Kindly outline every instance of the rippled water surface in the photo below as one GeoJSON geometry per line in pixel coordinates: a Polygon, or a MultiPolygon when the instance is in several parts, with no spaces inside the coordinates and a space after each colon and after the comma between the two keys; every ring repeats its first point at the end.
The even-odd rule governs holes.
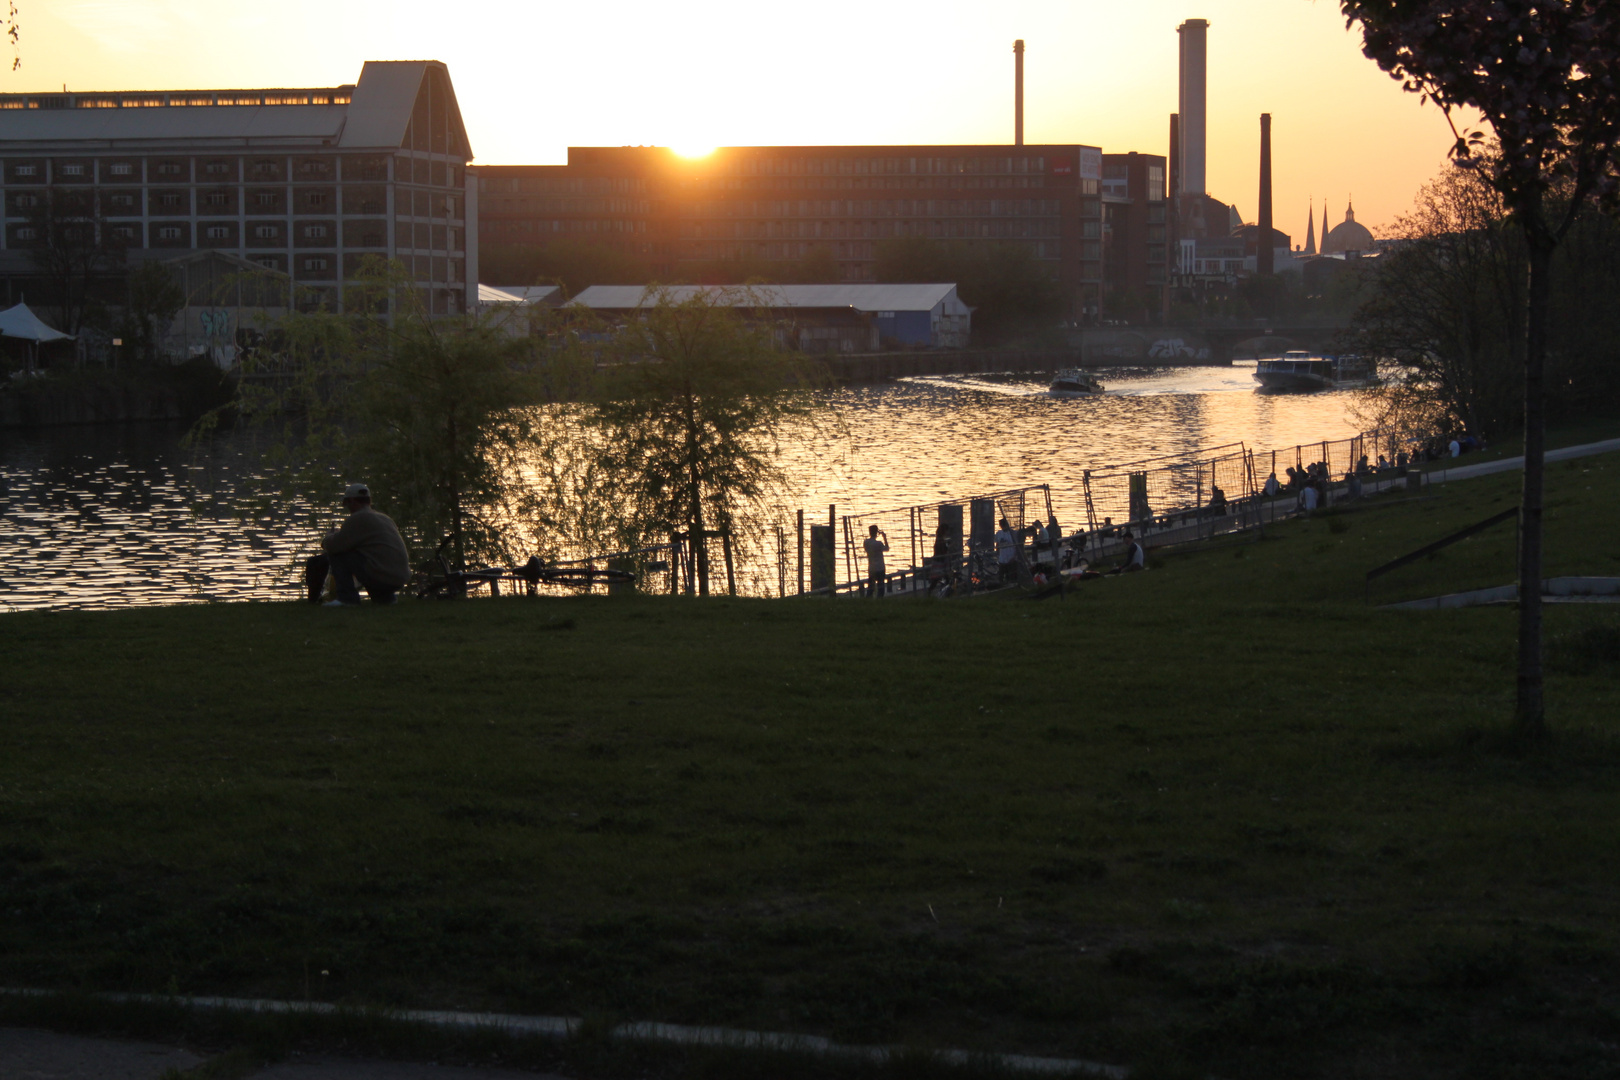
{"type": "MultiPolygon", "coordinates": [[[[1231,367],[1102,371],[1106,394],[1079,398],[1050,398],[1042,381],[1000,375],[923,378],[834,392],[837,435],[789,448],[788,457],[808,518],[824,520],[829,503],[841,514],[890,509],[1030,485],[1050,484],[1059,519],[1077,522],[1082,516],[1078,486],[1081,471],[1240,441],[1257,450],[1349,436],[1358,430],[1347,393],[1272,395],[1255,393],[1251,365],[1231,367]]],[[[231,480],[252,470],[255,462],[227,440],[202,462],[179,446],[180,431],[159,425],[0,431],[0,608],[89,607],[288,597],[286,567],[313,542],[312,524],[248,525],[223,510],[200,514],[192,510],[197,490],[229,492],[231,480]]]]}

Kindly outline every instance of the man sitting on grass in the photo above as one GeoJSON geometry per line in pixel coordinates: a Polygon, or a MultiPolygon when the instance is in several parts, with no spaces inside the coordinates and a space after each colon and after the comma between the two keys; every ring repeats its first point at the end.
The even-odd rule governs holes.
{"type": "Polygon", "coordinates": [[[1111,573],[1116,574],[1141,571],[1145,568],[1145,552],[1139,540],[1137,540],[1131,532],[1127,531],[1123,534],[1123,539],[1127,541],[1127,547],[1122,561],[1111,573]]]}
{"type": "Polygon", "coordinates": [[[360,604],[359,588],[363,586],[374,603],[393,604],[397,590],[409,582],[411,575],[408,552],[397,527],[390,518],[372,509],[369,488],[363,484],[349,484],[342,503],[350,515],[341,527],[324,537],[321,543],[324,553],[310,558],[305,565],[310,603],[319,603],[326,576],[330,572],[336,583],[336,599],[325,605],[329,607],[355,606],[360,604]]]}

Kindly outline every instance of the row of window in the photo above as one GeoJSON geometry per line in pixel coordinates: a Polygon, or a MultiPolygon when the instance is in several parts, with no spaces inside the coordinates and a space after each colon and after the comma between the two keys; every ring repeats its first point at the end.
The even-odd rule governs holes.
{"type": "Polygon", "coordinates": [[[787,216],[833,218],[844,217],[1000,217],[1057,216],[1061,211],[1061,201],[1054,199],[935,200],[929,199],[836,199],[832,200],[780,200],[695,202],[683,204],[678,208],[682,216],[703,218],[787,216]]]}
{"type": "Polygon", "coordinates": [[[682,223],[681,237],[753,239],[789,238],[832,239],[854,237],[899,237],[1028,239],[1046,237],[1057,239],[1061,237],[1061,220],[1056,218],[1009,221],[956,220],[739,222],[719,221],[682,223]]]}
{"type": "MultiPolygon", "coordinates": [[[[1048,179],[1044,176],[974,176],[781,177],[715,177],[683,178],[678,185],[682,189],[707,191],[788,189],[843,190],[878,188],[897,190],[916,189],[1022,189],[1047,187],[1048,179]]],[[[1084,193],[1097,194],[1097,180],[1084,180],[1079,186],[1084,193]]],[[[1075,187],[1073,180],[1062,184],[1054,179],[1051,186],[1075,187]]]]}
{"type": "MultiPolygon", "coordinates": [[[[288,194],[286,188],[256,189],[189,189],[145,189],[148,214],[178,216],[192,213],[193,194],[200,215],[233,215],[238,213],[238,201],[252,213],[286,213],[288,194]]],[[[331,213],[337,207],[340,193],[342,212],[349,215],[381,215],[387,212],[386,189],[380,185],[347,185],[340,188],[293,188],[291,202],[294,213],[331,213]]],[[[455,194],[396,188],[396,207],[399,216],[455,218],[465,207],[455,194]]],[[[101,213],[111,216],[132,216],[140,213],[141,197],[138,192],[114,189],[99,191],[101,213]]],[[[24,189],[8,192],[5,204],[12,216],[27,216],[44,205],[46,197],[42,192],[24,189]]],[[[64,211],[71,214],[88,213],[93,193],[72,189],[54,189],[64,211]]]]}
{"type": "Polygon", "coordinates": [[[541,194],[572,195],[640,194],[646,192],[646,179],[638,177],[600,177],[528,176],[510,177],[479,175],[479,189],[481,193],[514,193],[525,192],[541,194]]]}
{"type": "Polygon", "coordinates": [[[492,197],[481,203],[481,210],[489,212],[558,214],[567,213],[592,214],[651,214],[651,204],[648,200],[616,199],[523,198],[502,198],[492,197]]]}
{"type": "MultiPolygon", "coordinates": [[[[338,233],[332,223],[301,223],[290,230],[299,246],[331,246],[338,233]]],[[[243,235],[255,241],[264,241],[279,245],[284,244],[289,232],[284,222],[249,223],[243,235]]],[[[369,230],[345,230],[344,245],[350,247],[385,247],[385,232],[376,224],[369,230]]],[[[154,241],[175,242],[188,240],[191,233],[189,223],[151,225],[150,234],[154,241]]],[[[198,226],[198,238],[235,244],[238,234],[236,223],[198,226]]],[[[106,235],[113,240],[128,244],[139,243],[143,226],[132,223],[114,223],[106,226],[106,235]]],[[[26,245],[40,242],[47,232],[37,225],[15,225],[8,231],[14,245],[26,245]]],[[[60,226],[62,236],[69,240],[79,240],[94,227],[88,223],[73,223],[60,226]]]]}
{"type": "MultiPolygon", "coordinates": [[[[303,156],[106,158],[8,158],[2,172],[8,184],[63,183],[137,183],[145,179],[161,182],[213,181],[230,182],[245,179],[250,182],[303,181],[386,181],[390,179],[389,157],[381,155],[345,155],[328,157],[303,156]]],[[[394,159],[393,180],[440,188],[461,188],[464,182],[463,165],[401,155],[394,159]]]]}
{"type": "Polygon", "coordinates": [[[587,219],[539,220],[533,219],[508,221],[484,219],[479,222],[480,234],[499,235],[542,234],[605,234],[646,233],[648,224],[645,220],[637,221],[623,219],[607,220],[587,219]]]}
{"type": "Polygon", "coordinates": [[[340,88],[334,90],[189,92],[173,93],[136,92],[111,94],[0,95],[0,109],[134,108],[145,107],[317,105],[346,105],[352,101],[352,88],[340,88]]]}
{"type": "MultiPolygon", "coordinates": [[[[708,261],[715,260],[803,258],[815,248],[815,244],[747,243],[718,243],[697,241],[685,245],[681,256],[686,259],[708,261]]],[[[875,258],[876,246],[872,244],[840,244],[834,246],[835,258],[870,260],[875,258]]],[[[1037,259],[1057,261],[1062,258],[1062,244],[1055,241],[1035,241],[1026,245],[1037,259]]]]}
{"type": "MultiPolygon", "coordinates": [[[[1047,172],[1048,160],[1045,155],[1006,155],[992,154],[960,157],[930,157],[904,156],[859,157],[806,156],[782,157],[730,156],[716,165],[714,170],[735,175],[873,175],[896,174],[934,175],[973,174],[1041,174],[1047,172]]],[[[1065,157],[1051,160],[1054,171],[1073,168],[1073,158],[1065,157]]]]}

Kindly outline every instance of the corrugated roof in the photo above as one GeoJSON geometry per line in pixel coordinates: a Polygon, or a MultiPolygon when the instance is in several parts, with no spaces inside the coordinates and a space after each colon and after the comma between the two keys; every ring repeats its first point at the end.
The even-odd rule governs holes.
{"type": "Polygon", "coordinates": [[[558,285],[518,286],[492,286],[479,284],[480,302],[510,302],[537,303],[553,296],[560,290],[558,285]],[[486,291],[492,296],[486,297],[486,291]]]}
{"type": "MultiPolygon", "coordinates": [[[[396,148],[402,144],[420,90],[430,68],[443,66],[435,61],[367,61],[348,104],[209,105],[106,108],[0,109],[0,141],[17,143],[190,141],[216,139],[237,142],[247,140],[328,143],[341,148],[396,148]]],[[[453,121],[465,145],[465,129],[447,72],[453,121]]]]}
{"type": "MultiPolygon", "coordinates": [[[[823,308],[852,307],[859,311],[929,311],[954,293],[957,285],[949,283],[910,284],[862,284],[757,286],[751,290],[775,308],[823,308]]],[[[576,296],[572,302],[595,309],[626,310],[641,306],[647,288],[643,286],[601,285],[589,287],[576,296]]],[[[719,292],[728,287],[704,286],[670,286],[668,291],[674,300],[684,301],[700,291],[719,292]]],[[[743,295],[742,287],[729,287],[736,290],[740,302],[743,295]]]]}
{"type": "Polygon", "coordinates": [[[92,108],[42,110],[0,109],[0,141],[28,143],[53,142],[111,142],[216,139],[290,139],[314,142],[339,138],[349,105],[277,105],[273,106],[165,106],[114,109],[92,108]]]}

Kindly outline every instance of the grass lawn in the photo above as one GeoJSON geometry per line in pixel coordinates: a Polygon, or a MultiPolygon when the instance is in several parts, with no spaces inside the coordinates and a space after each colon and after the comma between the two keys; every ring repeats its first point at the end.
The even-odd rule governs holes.
{"type": "MultiPolygon", "coordinates": [[[[0,985],[206,993],[674,1021],[820,1033],[837,1039],[1078,1056],[1139,1066],[1142,1076],[1612,1077],[1620,1061],[1620,608],[1550,606],[1549,745],[1526,749],[1501,736],[1512,703],[1513,609],[1393,613],[1363,602],[1364,571],[1514,504],[1519,479],[1508,473],[1272,529],[1264,540],[1148,559],[1152,573],[1086,584],[1063,601],[482,600],[336,612],[292,603],[0,615],[0,985]]],[[[1620,575],[1620,454],[1549,467],[1548,574],[1620,575]]],[[[1511,581],[1511,524],[1378,580],[1375,603],[1511,581]]]]}

